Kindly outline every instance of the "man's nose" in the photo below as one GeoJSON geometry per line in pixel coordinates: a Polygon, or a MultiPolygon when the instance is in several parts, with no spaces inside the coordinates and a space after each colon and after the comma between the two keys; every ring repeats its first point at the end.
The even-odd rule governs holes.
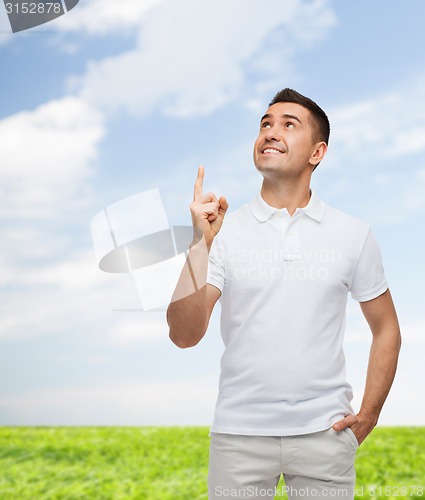
{"type": "Polygon", "coordinates": [[[270,127],[266,132],[266,140],[271,141],[279,141],[280,139],[280,137],[276,128],[274,127],[270,127]]]}

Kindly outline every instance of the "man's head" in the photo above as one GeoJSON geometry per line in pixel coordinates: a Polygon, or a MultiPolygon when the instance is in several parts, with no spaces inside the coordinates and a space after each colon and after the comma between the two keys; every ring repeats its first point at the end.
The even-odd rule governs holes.
{"type": "Polygon", "coordinates": [[[330,133],[329,121],[325,113],[315,102],[293,90],[286,88],[277,93],[270,103],[266,114],[262,117],[259,134],[254,146],[254,163],[264,177],[286,175],[310,175],[323,158],[326,152],[330,133]]]}
{"type": "Polygon", "coordinates": [[[328,145],[330,133],[330,125],[329,120],[325,112],[314,101],[292,89],[286,88],[277,93],[269,104],[269,107],[277,103],[285,103],[285,102],[297,104],[305,108],[310,111],[311,119],[311,123],[314,133],[313,138],[314,142],[318,142],[323,141],[328,145]]]}

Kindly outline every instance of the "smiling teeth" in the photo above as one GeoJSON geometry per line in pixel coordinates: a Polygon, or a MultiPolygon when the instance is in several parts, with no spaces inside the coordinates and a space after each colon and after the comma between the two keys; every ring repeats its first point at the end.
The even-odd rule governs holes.
{"type": "Polygon", "coordinates": [[[279,154],[282,154],[282,152],[275,149],[266,149],[265,148],[264,153],[279,154]]]}

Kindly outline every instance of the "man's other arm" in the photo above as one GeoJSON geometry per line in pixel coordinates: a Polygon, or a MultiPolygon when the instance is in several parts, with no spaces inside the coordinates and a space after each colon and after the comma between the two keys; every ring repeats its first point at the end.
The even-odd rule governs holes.
{"type": "Polygon", "coordinates": [[[347,427],[351,427],[360,444],[376,425],[381,411],[389,392],[395,376],[401,344],[401,335],[396,312],[389,289],[374,299],[360,303],[361,310],[370,327],[373,338],[370,351],[364,395],[359,413],[355,416],[349,415],[332,426],[339,431],[347,427]]]}

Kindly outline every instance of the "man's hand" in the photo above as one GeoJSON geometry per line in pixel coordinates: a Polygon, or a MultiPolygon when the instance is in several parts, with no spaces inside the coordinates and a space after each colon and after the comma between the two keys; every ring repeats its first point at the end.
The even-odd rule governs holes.
{"type": "Polygon", "coordinates": [[[348,427],[352,430],[359,444],[360,445],[370,433],[377,423],[371,419],[364,416],[360,414],[354,415],[348,415],[343,419],[337,422],[332,426],[335,431],[341,431],[348,427]]]}
{"type": "Polygon", "coordinates": [[[199,166],[197,178],[194,187],[194,194],[193,201],[190,206],[191,213],[194,231],[194,241],[197,242],[204,236],[208,248],[210,247],[214,238],[221,228],[225,214],[228,208],[228,204],[225,197],[221,196],[219,199],[212,193],[203,194],[202,192],[204,173],[204,166],[199,166]]]}

